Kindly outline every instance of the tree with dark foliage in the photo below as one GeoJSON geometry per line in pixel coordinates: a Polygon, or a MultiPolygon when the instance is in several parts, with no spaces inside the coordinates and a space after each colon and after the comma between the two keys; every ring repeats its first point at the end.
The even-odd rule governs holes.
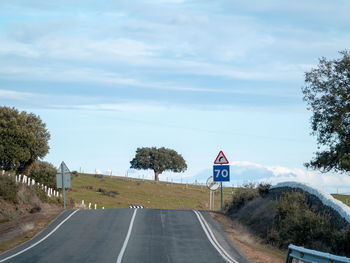
{"type": "Polygon", "coordinates": [[[34,162],[30,168],[29,177],[40,183],[52,188],[56,189],[56,179],[57,169],[50,163],[38,160],[34,162]]]}
{"type": "Polygon", "coordinates": [[[20,173],[27,172],[29,167],[38,159],[43,157],[48,153],[49,149],[48,140],[50,139],[50,135],[46,128],[46,126],[39,117],[31,113],[21,112],[14,108],[4,107],[0,107],[0,169],[16,171],[20,173]]]}
{"type": "Polygon", "coordinates": [[[155,176],[155,181],[159,181],[159,175],[163,172],[168,170],[174,172],[183,172],[187,169],[187,165],[183,157],[174,150],[165,148],[163,147],[159,148],[153,147],[152,148],[146,147],[141,148],[137,148],[135,156],[131,162],[131,168],[138,169],[153,169],[155,176]]]}
{"type": "Polygon", "coordinates": [[[338,172],[350,172],[350,53],[347,51],[340,51],[341,59],[329,60],[325,58],[321,58],[317,67],[305,73],[305,85],[302,90],[304,95],[304,100],[308,105],[308,109],[312,111],[313,115],[311,119],[312,134],[317,136],[318,149],[313,160],[305,164],[306,167],[319,170],[323,172],[327,172],[331,170],[338,172]]]}

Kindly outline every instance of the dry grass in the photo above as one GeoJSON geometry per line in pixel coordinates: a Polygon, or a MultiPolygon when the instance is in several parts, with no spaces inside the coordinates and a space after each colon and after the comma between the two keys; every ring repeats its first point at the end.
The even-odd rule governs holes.
{"type": "MultiPolygon", "coordinates": [[[[146,208],[165,209],[209,209],[209,189],[205,186],[201,186],[161,182],[155,182],[150,180],[146,180],[120,177],[114,177],[104,176],[101,178],[86,174],[80,174],[76,177],[72,177],[72,189],[67,192],[67,200],[73,199],[75,203],[79,205],[83,199],[87,206],[91,201],[93,207],[96,202],[99,208],[103,207],[108,208],[126,208],[130,205],[140,205],[146,208]],[[103,189],[107,192],[116,191],[118,194],[113,197],[104,194],[97,189],[103,189]]],[[[232,195],[232,188],[224,188],[224,201],[230,199],[232,195]]],[[[215,204],[216,209],[220,209],[220,192],[216,191],[215,204]]]]}

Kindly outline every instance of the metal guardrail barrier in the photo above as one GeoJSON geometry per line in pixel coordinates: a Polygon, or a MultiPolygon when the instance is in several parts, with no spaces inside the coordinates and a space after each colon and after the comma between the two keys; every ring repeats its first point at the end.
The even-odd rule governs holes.
{"type": "Polygon", "coordinates": [[[317,251],[313,250],[307,249],[290,244],[288,248],[288,253],[286,263],[304,263],[302,262],[309,263],[350,263],[350,258],[338,256],[331,254],[317,251]]]}

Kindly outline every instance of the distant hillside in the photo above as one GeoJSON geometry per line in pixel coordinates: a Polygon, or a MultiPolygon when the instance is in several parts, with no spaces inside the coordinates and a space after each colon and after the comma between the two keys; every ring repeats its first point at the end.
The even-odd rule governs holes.
{"type": "MultiPolygon", "coordinates": [[[[81,204],[82,199],[87,207],[90,202],[93,209],[96,203],[98,209],[105,208],[126,208],[132,205],[140,205],[146,208],[169,209],[209,209],[209,189],[205,186],[180,184],[130,178],[122,177],[85,174],[76,174],[76,176],[72,176],[72,189],[67,191],[67,200],[68,204],[81,204]]],[[[232,188],[224,188],[224,200],[229,200],[232,195],[232,188]]],[[[215,208],[220,210],[220,192],[216,190],[215,203],[215,208]]]]}

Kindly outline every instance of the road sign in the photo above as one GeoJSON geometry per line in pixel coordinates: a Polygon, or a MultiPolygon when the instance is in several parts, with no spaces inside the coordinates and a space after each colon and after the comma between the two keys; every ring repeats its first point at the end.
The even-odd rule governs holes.
{"type": "Polygon", "coordinates": [[[70,172],[67,166],[63,161],[58,169],[59,173],[63,173],[62,172],[65,174],[68,174],[66,173],[70,174],[70,172]]]}
{"type": "MultiPolygon", "coordinates": [[[[64,187],[67,188],[71,188],[71,178],[70,174],[64,174],[63,177],[64,183],[64,187]]],[[[57,173],[56,176],[56,182],[57,188],[62,188],[62,175],[61,173],[57,173]]]]}
{"type": "Polygon", "coordinates": [[[71,188],[71,177],[70,172],[68,168],[64,162],[62,160],[62,162],[59,168],[58,169],[59,174],[56,174],[56,178],[57,188],[61,188],[63,189],[64,205],[64,210],[66,207],[66,202],[65,189],[67,188],[71,188]]]}
{"type": "Polygon", "coordinates": [[[215,182],[231,181],[230,180],[230,170],[229,165],[214,165],[213,168],[213,178],[215,182]]]}
{"type": "Polygon", "coordinates": [[[58,173],[56,175],[56,180],[57,188],[63,188],[62,184],[63,182],[64,188],[71,188],[71,174],[67,166],[63,161],[58,169],[58,173]],[[63,180],[62,178],[63,176],[63,180]]]}
{"type": "Polygon", "coordinates": [[[219,188],[220,184],[218,182],[214,182],[213,177],[214,176],[210,176],[207,180],[206,182],[207,186],[211,191],[215,191],[219,188]]]}
{"type": "Polygon", "coordinates": [[[214,164],[229,164],[229,163],[226,157],[223,152],[224,151],[220,151],[214,162],[214,164]]]}

